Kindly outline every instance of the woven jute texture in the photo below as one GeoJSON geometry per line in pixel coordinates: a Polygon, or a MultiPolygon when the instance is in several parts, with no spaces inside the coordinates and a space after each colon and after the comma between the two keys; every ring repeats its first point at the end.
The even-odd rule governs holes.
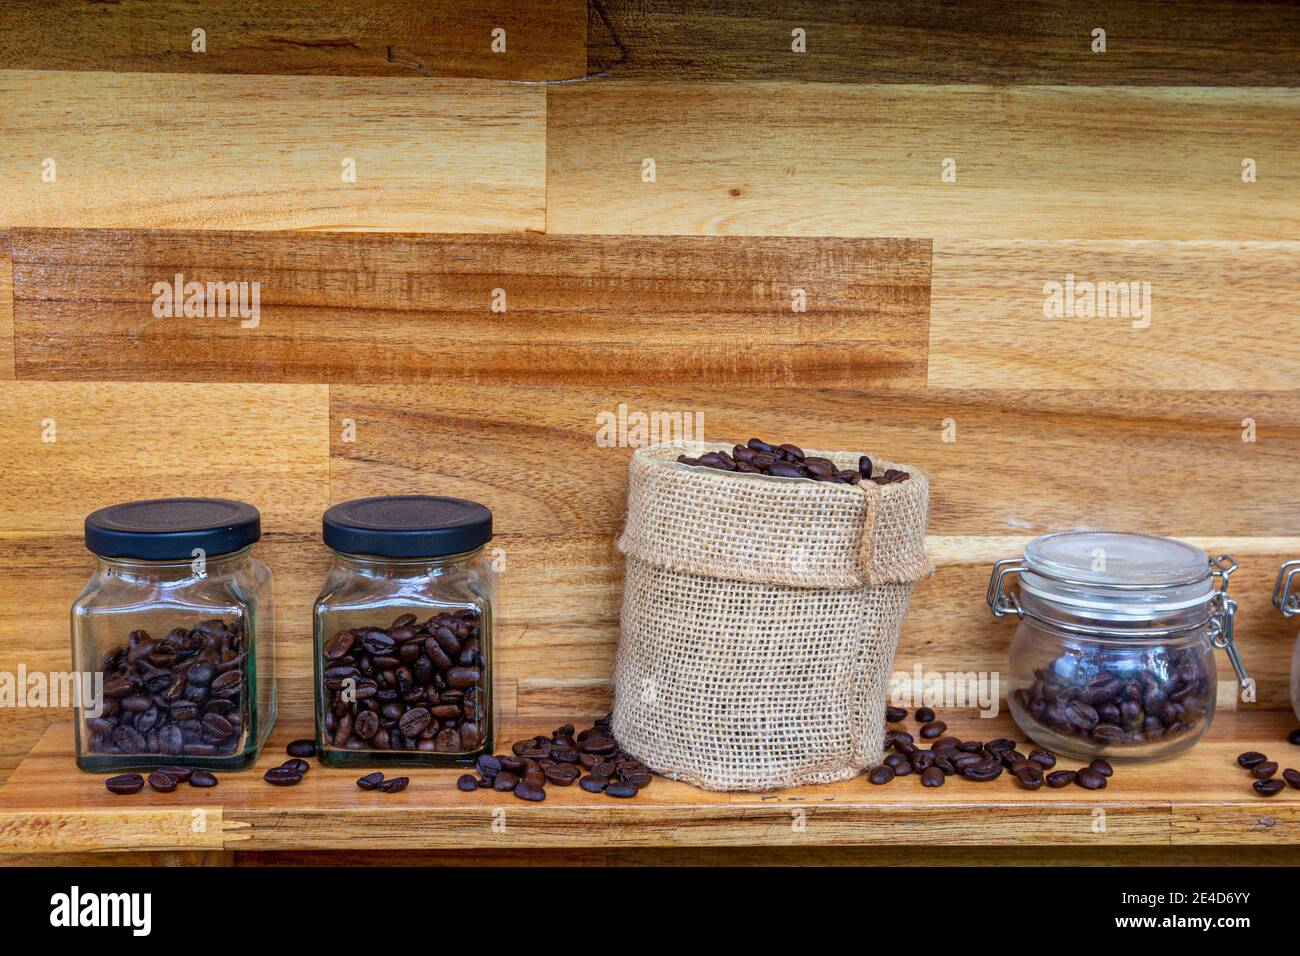
{"type": "MultiPolygon", "coordinates": [[[[914,582],[931,571],[923,549],[928,494],[924,476],[909,466],[878,463],[908,471],[914,477],[898,485],[862,487],[736,474],[676,464],[677,454],[694,456],[718,446],[692,445],[641,449],[632,458],[627,525],[618,545],[628,558],[616,668],[613,735],[657,773],[713,790],[759,790],[846,779],[881,761],[886,690],[900,628],[914,582]]],[[[858,453],[808,451],[855,468],[858,453]]]]}

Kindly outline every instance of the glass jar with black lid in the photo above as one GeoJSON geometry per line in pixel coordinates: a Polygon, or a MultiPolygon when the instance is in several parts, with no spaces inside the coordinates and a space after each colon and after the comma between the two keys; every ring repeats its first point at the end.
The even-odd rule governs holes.
{"type": "Polygon", "coordinates": [[[260,539],[260,515],[256,508],[243,502],[206,498],[170,498],[123,503],[98,510],[85,519],[85,545],[97,557],[94,573],[70,610],[74,671],[90,680],[75,709],[76,759],[81,769],[103,772],[177,765],[234,771],[254,763],[276,719],[274,620],[271,571],[251,554],[251,546],[260,539]]]}
{"type": "Polygon", "coordinates": [[[323,540],[334,552],[334,560],[314,609],[314,646],[318,752],[323,763],[335,766],[421,765],[468,765],[493,746],[495,705],[492,676],[492,645],[496,574],[484,551],[492,536],[492,512],[482,504],[455,498],[431,496],[388,496],[353,500],[330,508],[323,517],[323,540]]]}
{"type": "Polygon", "coordinates": [[[1033,741],[1056,752],[1086,758],[1152,759],[1171,756],[1192,747],[1208,729],[1216,707],[1217,683],[1215,649],[1225,650],[1243,687],[1249,681],[1233,637],[1236,602],[1228,597],[1228,579],[1238,565],[1228,554],[1212,558],[1198,548],[1170,538],[1114,532],[1069,532],[1042,536],[1028,543],[1023,558],[998,561],[986,597],[994,616],[1016,615],[1020,621],[1011,646],[1008,706],[1018,725],[1033,741]],[[1019,576],[1018,594],[1004,588],[1010,575],[1019,576]]]}
{"type": "MultiPolygon", "coordinates": [[[[1300,615],[1300,559],[1284,562],[1279,571],[1272,598],[1274,606],[1287,618],[1300,615]]],[[[1290,677],[1290,691],[1292,706],[1298,718],[1300,718],[1300,637],[1298,637],[1293,648],[1290,677]]]]}

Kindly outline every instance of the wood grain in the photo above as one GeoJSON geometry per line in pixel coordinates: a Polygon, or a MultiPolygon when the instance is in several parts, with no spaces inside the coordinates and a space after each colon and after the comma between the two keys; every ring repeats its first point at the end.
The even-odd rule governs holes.
{"type": "Polygon", "coordinates": [[[947,239],[935,245],[929,375],[930,384],[944,387],[1076,388],[1123,388],[1140,381],[1146,387],[1204,390],[1235,389],[1293,389],[1300,380],[1300,355],[1284,345],[1300,324],[1295,292],[1300,276],[1300,243],[1148,242],[974,242],[947,239]],[[1092,314],[1084,297],[1063,316],[1054,304],[1064,301],[1066,283],[1114,284],[1115,313],[1092,314]]]}
{"type": "Polygon", "coordinates": [[[859,387],[925,384],[929,298],[929,242],[892,240],[652,237],[302,235],[289,233],[19,229],[13,233],[19,378],[421,383],[448,381],[592,383],[693,382],[859,387]],[[261,312],[255,329],[233,318],[155,318],[153,283],[171,283],[177,273],[190,282],[258,282],[261,312]],[[494,290],[501,290],[507,312],[494,311],[494,290]],[[801,289],[806,311],[794,312],[796,290],[801,289]]]}
{"type": "Polygon", "coordinates": [[[1300,93],[1293,89],[1085,88],[763,83],[747,84],[626,81],[553,88],[548,93],[548,229],[552,232],[879,236],[1000,239],[1138,239],[1290,240],[1296,237],[1293,199],[1300,180],[1291,146],[1300,132],[1300,93]],[[1256,160],[1257,182],[1241,182],[1244,158],[1256,160]],[[956,183],[940,180],[945,159],[956,160],[956,183]],[[642,181],[643,159],[655,160],[655,182],[642,181]]]}
{"type": "Polygon", "coordinates": [[[15,378],[14,362],[13,271],[8,232],[0,229],[0,381],[15,378]]]}
{"type": "Polygon", "coordinates": [[[131,72],[473,77],[524,80],[552,80],[583,76],[586,64],[585,4],[580,0],[535,0],[525,5],[502,0],[472,0],[448,4],[423,3],[418,0],[349,0],[323,5],[302,0],[242,0],[200,3],[172,0],[142,4],[108,4],[55,0],[35,9],[16,3],[0,4],[0,68],[131,72]],[[192,31],[197,27],[206,31],[206,53],[192,51],[192,31]],[[499,54],[491,50],[494,28],[506,30],[506,49],[499,54]]]}
{"type": "Polygon", "coordinates": [[[931,478],[930,533],[938,535],[1026,534],[1086,526],[1104,526],[1179,535],[1295,537],[1300,530],[1285,477],[1300,454],[1300,392],[1228,392],[1209,395],[1171,390],[1040,391],[935,389],[846,390],[631,387],[617,391],[576,387],[435,385],[417,390],[396,387],[334,386],[331,390],[332,500],[396,491],[435,492],[475,498],[493,507],[501,531],[531,537],[567,537],[576,531],[613,537],[622,526],[629,449],[597,445],[597,417],[624,404],[632,411],[700,413],[706,439],[727,443],[756,435],[822,449],[888,450],[888,458],[925,470],[931,478]],[[1258,441],[1243,443],[1241,420],[1255,417],[1258,441]],[[342,441],[344,418],[356,423],[355,442],[342,441]],[[951,420],[953,441],[944,441],[945,420],[951,420]]]}
{"type": "Polygon", "coordinates": [[[542,228],[545,191],[544,151],[545,93],[540,87],[469,80],[415,79],[403,83],[373,79],[293,77],[246,77],[11,71],[0,75],[0,225],[161,228],[509,232],[542,228]],[[44,160],[56,161],[57,181],[42,182],[44,160]],[[343,162],[355,161],[356,182],[345,182],[343,162]]]}
{"type": "Polygon", "coordinates": [[[228,497],[248,501],[261,508],[264,533],[315,530],[326,502],[328,477],[325,386],[229,385],[156,385],[0,382],[0,441],[9,453],[9,462],[0,474],[0,500],[24,504],[0,509],[0,531],[80,534],[84,517],[96,508],[124,500],[181,495],[228,497]]]}
{"type": "MultiPolygon", "coordinates": [[[[760,794],[711,792],[659,778],[634,801],[599,799],[576,788],[551,787],[544,803],[525,806],[507,794],[458,792],[453,783],[460,770],[411,770],[411,787],[378,801],[357,793],[354,771],[315,767],[299,787],[275,790],[259,779],[263,770],[282,761],[284,743],[307,728],[283,723],[254,770],[222,776],[219,788],[204,793],[202,807],[219,809],[220,848],[227,850],[510,848],[533,846],[553,849],[699,846],[940,845],[1231,845],[1250,838],[1267,812],[1272,845],[1300,844],[1300,801],[1285,794],[1267,803],[1252,793],[1248,777],[1232,759],[1246,745],[1277,749],[1291,723],[1282,714],[1222,715],[1207,738],[1189,752],[1168,761],[1122,767],[1105,790],[1025,791],[1005,778],[987,786],[956,779],[940,790],[924,791],[915,778],[903,778],[888,787],[872,787],[862,776],[844,783],[760,794]],[[506,827],[492,826],[503,810],[506,827]]],[[[190,835],[174,831],[171,821],[194,810],[193,790],[167,795],[144,791],[125,800],[105,791],[102,776],[71,772],[71,729],[65,722],[54,727],[0,790],[0,851],[29,853],[73,848],[51,834],[76,832],[80,849],[197,849],[190,835]]],[[[1021,739],[1006,716],[988,720],[953,715],[949,725],[957,736],[984,738],[1005,734],[1021,739]]],[[[509,726],[503,745],[551,725],[536,722],[509,726]]]]}
{"type": "Polygon", "coordinates": [[[1262,3],[1239,0],[1203,0],[1194,4],[1165,4],[1157,11],[1139,0],[1111,0],[1080,5],[1063,2],[978,2],[955,5],[937,0],[902,5],[884,0],[788,0],[778,5],[747,0],[717,0],[706,5],[680,0],[598,0],[589,11],[590,69],[622,78],[784,80],[895,83],[969,83],[1175,85],[1296,85],[1300,74],[1300,16],[1295,5],[1278,0],[1262,3]],[[806,30],[806,54],[793,54],[791,32],[796,26],[806,30]],[[1091,53],[1093,28],[1106,29],[1106,53],[1091,53]]]}

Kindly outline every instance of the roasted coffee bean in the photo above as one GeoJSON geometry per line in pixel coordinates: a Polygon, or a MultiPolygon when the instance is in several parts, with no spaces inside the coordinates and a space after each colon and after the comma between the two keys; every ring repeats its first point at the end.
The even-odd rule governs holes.
{"type": "Polygon", "coordinates": [[[372,772],[361,777],[356,781],[356,785],[363,790],[373,790],[383,782],[384,776],[382,772],[372,772]]]}
{"type": "Polygon", "coordinates": [[[1288,736],[1288,741],[1290,744],[1300,746],[1300,728],[1293,729],[1288,736]]]}
{"type": "Polygon", "coordinates": [[[544,769],[544,775],[547,781],[562,786],[570,786],[579,778],[579,772],[576,766],[572,764],[551,764],[544,769]]]}
{"type": "Polygon", "coordinates": [[[105,785],[110,792],[120,795],[132,794],[140,791],[144,785],[144,779],[140,773],[129,773],[112,777],[106,780],[105,785]]]}
{"type": "Polygon", "coordinates": [[[939,766],[932,766],[921,772],[921,782],[924,787],[931,788],[935,788],[942,787],[945,782],[945,773],[939,766]]]}
{"type": "Polygon", "coordinates": [[[919,707],[915,713],[915,718],[918,723],[925,724],[933,722],[936,718],[935,711],[929,707],[919,707]]]}
{"type": "Polygon", "coordinates": [[[494,789],[500,792],[508,792],[513,790],[520,782],[520,776],[514,773],[502,770],[496,777],[494,783],[494,789]]]}
{"type": "Polygon", "coordinates": [[[630,798],[636,796],[638,792],[637,786],[629,781],[624,780],[610,781],[605,791],[608,796],[622,798],[630,798]]]}
{"type": "Polygon", "coordinates": [[[467,792],[478,790],[478,784],[476,778],[471,774],[462,774],[457,781],[457,788],[462,791],[467,792]]]}
{"type": "Polygon", "coordinates": [[[529,779],[522,780],[514,789],[513,793],[516,798],[532,802],[540,802],[545,800],[545,789],[543,784],[529,779]]]}
{"type": "Polygon", "coordinates": [[[899,766],[905,765],[910,763],[910,757],[899,753],[894,753],[884,757],[883,763],[896,771],[899,766]]]}
{"type": "Polygon", "coordinates": [[[1015,750],[1015,741],[1005,738],[997,738],[988,742],[984,745],[984,749],[990,754],[996,754],[1005,751],[1011,751],[1015,750]]]}
{"type": "Polygon", "coordinates": [[[268,769],[264,775],[265,782],[278,786],[292,786],[301,782],[304,774],[282,767],[268,769]]]}
{"type": "Polygon", "coordinates": [[[1036,749],[1029,752],[1028,759],[1038,764],[1044,769],[1050,769],[1056,765],[1057,761],[1056,757],[1048,751],[1041,749],[1036,749]]]}
{"type": "Polygon", "coordinates": [[[1076,772],[1069,770],[1060,770],[1047,774],[1046,779],[1047,784],[1054,788],[1059,788],[1067,786],[1075,782],[1076,778],[1076,772]]]}
{"type": "Polygon", "coordinates": [[[494,776],[502,770],[502,762],[492,754],[483,754],[477,759],[476,764],[478,769],[481,774],[494,776]]]}
{"type": "Polygon", "coordinates": [[[1273,761],[1264,761],[1253,766],[1250,770],[1251,775],[1258,779],[1267,779],[1275,776],[1278,771],[1279,767],[1278,763],[1273,761]]]}
{"type": "Polygon", "coordinates": [[[1103,776],[1108,778],[1112,776],[1114,771],[1110,763],[1103,759],[1099,758],[1090,762],[1089,768],[1099,773],[1103,776]]]}
{"type": "Polygon", "coordinates": [[[1042,768],[1037,764],[1031,761],[1024,761],[1014,775],[1023,788],[1031,790],[1036,790],[1042,787],[1044,780],[1044,773],[1042,768]]]}
{"type": "Polygon", "coordinates": [[[1003,773],[1003,765],[997,760],[989,759],[987,760],[980,760],[961,769],[962,775],[970,780],[978,782],[986,782],[994,780],[1003,773]]]}
{"type": "Polygon", "coordinates": [[[156,791],[163,793],[169,793],[174,791],[177,787],[177,779],[167,774],[155,771],[149,774],[147,781],[150,787],[156,791]]]}
{"type": "Polygon", "coordinates": [[[218,779],[215,775],[208,771],[199,769],[192,772],[188,779],[190,785],[197,788],[211,788],[218,785],[218,779]]]}
{"type": "Polygon", "coordinates": [[[292,758],[281,764],[281,768],[305,775],[310,769],[310,764],[306,761],[300,758],[292,758]]]}
{"type": "Polygon", "coordinates": [[[894,768],[887,765],[883,764],[871,770],[868,777],[871,784],[878,785],[887,784],[895,778],[896,774],[894,768]]]}
{"type": "Polygon", "coordinates": [[[192,768],[179,766],[165,766],[157,768],[158,772],[163,773],[174,778],[179,783],[184,783],[190,780],[191,776],[195,772],[192,768]]]}
{"type": "Polygon", "coordinates": [[[1107,777],[1092,767],[1085,767],[1077,772],[1075,780],[1076,784],[1086,789],[1091,790],[1104,789],[1107,785],[1107,777]]]}
{"type": "Polygon", "coordinates": [[[116,755],[191,756],[227,756],[242,747],[248,702],[245,697],[245,626],[242,617],[228,621],[216,619],[202,621],[191,629],[176,626],[160,641],[139,628],[127,635],[127,643],[106,653],[103,660],[105,706],[99,716],[85,719],[85,745],[88,752],[116,755]]]}
{"type": "Polygon", "coordinates": [[[1253,785],[1255,791],[1260,795],[1266,797],[1273,797],[1285,788],[1286,784],[1283,780],[1275,779],[1256,780],[1253,785]]]}
{"type": "Polygon", "coordinates": [[[317,748],[314,740],[306,739],[298,739],[290,742],[286,749],[288,755],[294,757],[307,758],[316,756],[317,748]]]}
{"type": "Polygon", "coordinates": [[[907,719],[908,712],[906,709],[894,706],[886,706],[886,721],[889,723],[899,723],[907,719]]]}
{"type": "Polygon", "coordinates": [[[1242,767],[1248,769],[1252,768],[1257,765],[1264,762],[1268,759],[1265,754],[1258,752],[1251,751],[1240,754],[1237,758],[1238,764],[1242,767]]]}
{"type": "Polygon", "coordinates": [[[1288,768],[1281,773],[1285,781],[1294,788],[1300,789],[1300,771],[1288,768]]]}
{"type": "Polygon", "coordinates": [[[409,783],[409,778],[405,776],[386,779],[375,788],[384,793],[395,793],[406,789],[409,783]]]}
{"type": "Polygon", "coordinates": [[[941,721],[935,721],[924,725],[921,729],[920,734],[923,739],[931,740],[942,736],[947,731],[947,725],[941,721]]]}
{"type": "Polygon", "coordinates": [[[604,791],[609,782],[608,778],[600,777],[592,775],[585,775],[579,781],[579,785],[583,790],[593,793],[599,793],[604,791]]]}

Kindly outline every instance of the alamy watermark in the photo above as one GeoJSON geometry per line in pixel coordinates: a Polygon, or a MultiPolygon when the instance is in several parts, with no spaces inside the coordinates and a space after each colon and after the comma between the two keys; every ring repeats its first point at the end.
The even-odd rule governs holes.
{"type": "Polygon", "coordinates": [[[1137,281],[1076,281],[1074,273],[1066,273],[1063,282],[1051,280],[1043,284],[1043,316],[1050,319],[1071,318],[1089,319],[1104,318],[1127,318],[1134,329],[1145,329],[1150,326],[1152,311],[1151,282],[1137,281]]]}
{"type": "Polygon", "coordinates": [[[187,282],[182,273],[176,273],[171,282],[161,281],[154,283],[151,290],[154,297],[152,313],[155,318],[228,318],[237,317],[241,319],[240,326],[246,329],[256,328],[260,322],[260,281],[211,281],[204,283],[192,280],[187,282]]]}
{"type": "Polygon", "coordinates": [[[645,411],[629,409],[627,403],[620,403],[614,411],[601,411],[595,416],[597,446],[604,448],[620,447],[641,448],[661,444],[678,444],[704,441],[704,413],[700,411],[645,411]]]}
{"type": "Polygon", "coordinates": [[[1001,699],[999,672],[928,672],[918,663],[911,672],[899,671],[892,674],[890,679],[889,702],[896,706],[911,708],[916,707],[974,708],[979,710],[981,717],[989,718],[998,716],[1001,699]]]}
{"type": "Polygon", "coordinates": [[[17,672],[0,671],[0,708],[80,708],[84,717],[99,717],[103,714],[104,698],[103,690],[104,678],[103,672],[54,672],[28,671],[25,664],[19,664],[17,672]]]}

